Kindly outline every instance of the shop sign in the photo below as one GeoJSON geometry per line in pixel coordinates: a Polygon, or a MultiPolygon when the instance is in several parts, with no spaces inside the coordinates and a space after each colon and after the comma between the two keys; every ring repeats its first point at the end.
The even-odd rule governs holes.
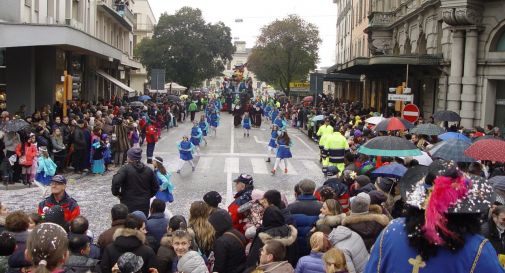
{"type": "Polygon", "coordinates": [[[406,101],[413,102],[413,95],[397,94],[388,94],[388,100],[391,101],[406,101]]]}

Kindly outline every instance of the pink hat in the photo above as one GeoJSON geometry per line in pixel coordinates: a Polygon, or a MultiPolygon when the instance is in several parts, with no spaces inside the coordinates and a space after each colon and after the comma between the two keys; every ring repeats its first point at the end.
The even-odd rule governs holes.
{"type": "Polygon", "coordinates": [[[261,190],[255,189],[254,189],[251,194],[252,201],[257,201],[263,198],[265,192],[261,190]]]}

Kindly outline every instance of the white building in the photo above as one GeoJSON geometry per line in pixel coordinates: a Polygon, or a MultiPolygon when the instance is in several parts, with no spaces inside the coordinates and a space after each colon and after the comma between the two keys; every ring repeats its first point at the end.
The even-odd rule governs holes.
{"type": "Polygon", "coordinates": [[[92,1],[60,0],[1,0],[0,5],[0,51],[2,56],[0,66],[0,87],[7,95],[7,108],[13,110],[23,103],[29,112],[41,106],[54,103],[56,99],[61,100],[63,87],[61,77],[65,71],[74,76],[74,88],[73,96],[88,100],[106,99],[114,95],[135,94],[135,90],[129,87],[129,71],[142,68],[140,64],[132,59],[133,49],[133,34],[134,16],[130,9],[134,0],[100,0],[92,1]]]}
{"type": "MultiPolygon", "coordinates": [[[[133,33],[134,31],[133,41],[133,45],[134,49],[144,38],[151,38],[153,34],[156,23],[156,19],[149,3],[148,0],[135,0],[133,6],[134,22],[133,33]]],[[[146,84],[148,83],[148,76],[146,68],[143,65],[140,69],[136,70],[132,70],[130,75],[131,79],[131,87],[136,90],[143,92],[146,88],[146,84]]]]}

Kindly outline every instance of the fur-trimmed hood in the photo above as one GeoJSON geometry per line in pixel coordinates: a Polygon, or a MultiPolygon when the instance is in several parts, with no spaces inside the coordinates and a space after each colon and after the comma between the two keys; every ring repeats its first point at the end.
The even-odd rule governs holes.
{"type": "Polygon", "coordinates": [[[276,235],[274,234],[280,234],[284,231],[279,230],[284,228],[285,230],[286,226],[279,227],[277,228],[273,228],[259,233],[258,236],[264,244],[270,240],[274,239],[282,243],[286,247],[291,245],[296,241],[298,233],[297,229],[293,226],[290,225],[286,227],[289,229],[286,236],[282,236],[276,235]],[[282,232],[280,233],[276,232],[278,231],[282,232]]]}
{"type": "Polygon", "coordinates": [[[332,215],[320,216],[320,218],[321,219],[317,220],[316,225],[327,225],[331,227],[335,227],[341,224],[346,215],[345,213],[341,213],[343,214],[336,215],[332,215]]]}
{"type": "Polygon", "coordinates": [[[146,241],[146,236],[139,230],[127,228],[118,228],[114,233],[113,237],[113,241],[117,241],[115,240],[119,237],[135,237],[141,242],[144,244],[146,241]]]}
{"type": "Polygon", "coordinates": [[[383,211],[381,206],[379,205],[373,204],[369,206],[369,213],[376,214],[383,214],[383,211]]]}
{"type": "Polygon", "coordinates": [[[369,222],[371,221],[376,222],[385,227],[389,224],[390,220],[389,219],[386,215],[373,213],[366,213],[364,214],[352,214],[348,216],[347,216],[343,219],[342,224],[346,226],[349,225],[357,224],[363,222],[369,222]]]}

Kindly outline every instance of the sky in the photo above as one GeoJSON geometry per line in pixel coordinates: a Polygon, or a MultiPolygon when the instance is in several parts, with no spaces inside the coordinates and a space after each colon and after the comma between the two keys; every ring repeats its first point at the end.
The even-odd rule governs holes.
{"type": "Polygon", "coordinates": [[[232,32],[232,37],[242,41],[246,41],[246,47],[253,47],[262,27],[277,19],[281,19],[290,14],[297,14],[305,20],[316,25],[319,29],[320,35],[322,42],[319,49],[319,62],[318,67],[327,67],[335,64],[336,25],[337,13],[336,5],[330,0],[261,0],[243,1],[237,0],[233,1],[229,0],[148,0],[157,19],[164,12],[172,14],[182,7],[188,6],[202,10],[204,18],[207,22],[216,22],[221,21],[231,28],[232,32]],[[240,18],[244,22],[234,22],[240,18]]]}

